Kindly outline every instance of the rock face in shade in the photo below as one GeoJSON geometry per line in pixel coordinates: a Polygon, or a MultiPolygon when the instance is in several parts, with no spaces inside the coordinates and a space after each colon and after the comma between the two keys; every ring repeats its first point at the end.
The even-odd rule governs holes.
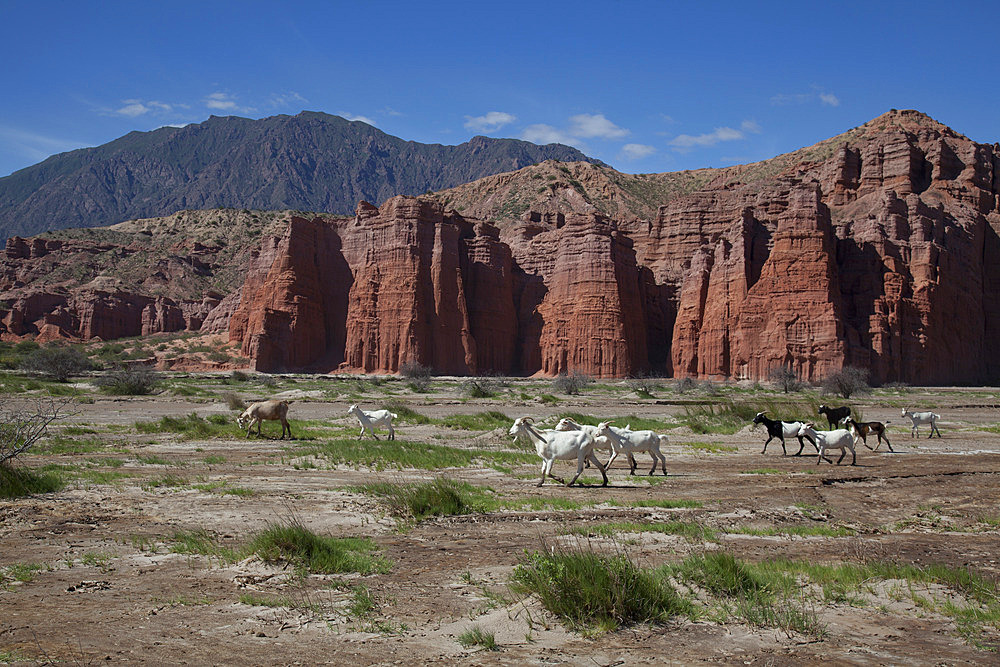
{"type": "MultiPolygon", "coordinates": [[[[870,369],[874,380],[926,384],[983,383],[1000,381],[1000,361],[992,348],[1000,331],[1000,145],[977,144],[917,112],[893,111],[833,139],[769,161],[675,178],[635,177],[602,171],[606,178],[586,180],[592,169],[529,168],[498,179],[515,202],[485,201],[473,211],[522,210],[526,196],[559,197],[554,205],[531,201],[519,220],[496,225],[443,208],[447,197],[394,197],[378,208],[362,201],[353,218],[295,217],[258,234],[238,265],[242,272],[232,288],[200,298],[131,288],[99,276],[73,291],[32,290],[48,256],[76,252],[73,239],[11,239],[0,272],[2,335],[109,337],[184,328],[228,332],[260,371],[292,370],[394,372],[409,361],[449,374],[555,374],[574,371],[605,378],[651,372],[690,377],[764,379],[777,365],[791,366],[803,380],[815,381],[849,364],[870,369]],[[652,219],[606,217],[588,187],[600,181],[603,196],[622,201],[621,185],[635,202],[662,196],[662,204],[652,219]],[[566,188],[549,185],[546,174],[567,180],[566,188]]],[[[187,244],[156,256],[160,274],[196,277],[219,270],[208,245],[187,244]]],[[[125,244],[101,251],[132,258],[139,251],[125,244]]],[[[489,190],[473,183],[465,194],[489,190]]]]}

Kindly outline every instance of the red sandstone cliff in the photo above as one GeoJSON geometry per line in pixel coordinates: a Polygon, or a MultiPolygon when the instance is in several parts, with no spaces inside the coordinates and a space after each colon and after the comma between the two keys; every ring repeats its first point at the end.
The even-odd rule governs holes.
{"type": "Polygon", "coordinates": [[[438,202],[480,195],[481,205],[467,207],[478,215],[528,208],[518,221],[494,224],[461,215],[425,198],[396,197],[378,208],[362,202],[353,220],[294,217],[245,246],[234,287],[200,299],[163,292],[172,280],[195,281],[218,270],[222,241],[189,242],[156,254],[139,287],[99,276],[82,286],[34,291],[30,286],[54,266],[52,258],[97,253],[127,264],[147,251],[125,242],[82,250],[78,240],[12,239],[0,267],[0,317],[7,333],[113,337],[184,328],[218,331],[225,328],[259,370],[348,369],[392,373],[411,360],[444,373],[554,374],[572,370],[605,377],[657,371],[692,377],[762,379],[778,364],[793,367],[804,380],[817,380],[847,364],[871,368],[875,380],[920,383],[993,382],[1000,378],[1000,362],[989,347],[1000,331],[1000,146],[977,144],[921,114],[906,111],[888,113],[837,138],[761,163],[671,177],[632,177],[591,165],[562,169],[555,162],[508,174],[439,195],[438,202]],[[636,215],[657,197],[662,204],[650,220],[636,215]],[[624,219],[605,218],[601,211],[630,212],[624,219]]]}

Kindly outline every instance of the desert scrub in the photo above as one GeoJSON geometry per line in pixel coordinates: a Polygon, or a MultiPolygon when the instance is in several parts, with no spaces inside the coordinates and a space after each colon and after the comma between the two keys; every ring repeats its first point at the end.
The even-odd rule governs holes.
{"type": "Polygon", "coordinates": [[[102,392],[117,395],[144,395],[152,393],[160,381],[160,374],[149,366],[121,366],[107,372],[94,382],[102,392]]]}
{"type": "Polygon", "coordinates": [[[546,609],[561,619],[571,629],[588,633],[610,632],[620,627],[639,623],[664,623],[674,616],[692,614],[692,605],[675,591],[668,581],[640,568],[624,553],[604,554],[588,549],[577,548],[529,553],[515,568],[512,575],[511,588],[515,593],[536,595],[546,609]]]}

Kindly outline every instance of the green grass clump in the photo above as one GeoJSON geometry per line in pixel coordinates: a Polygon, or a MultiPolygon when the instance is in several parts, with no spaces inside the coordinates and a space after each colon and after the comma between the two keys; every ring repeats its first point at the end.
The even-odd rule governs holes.
{"type": "Polygon", "coordinates": [[[781,474],[784,472],[778,469],[770,468],[756,468],[758,469],[753,469],[742,471],[742,474],[755,475],[762,475],[781,474]]]}
{"type": "Polygon", "coordinates": [[[390,402],[385,404],[384,408],[397,415],[399,420],[408,423],[421,425],[434,423],[431,418],[416,411],[403,403],[395,402],[390,402]]]}
{"type": "Polygon", "coordinates": [[[454,428],[472,431],[485,431],[492,430],[503,427],[508,427],[514,421],[502,412],[493,410],[472,414],[465,414],[455,415],[441,419],[440,422],[443,426],[450,428],[454,428]]]}
{"type": "Polygon", "coordinates": [[[746,563],[725,552],[714,552],[691,556],[678,565],[666,566],[662,571],[708,592],[719,601],[721,614],[738,618],[753,627],[773,627],[821,638],[826,632],[814,612],[806,609],[803,604],[791,597],[795,587],[795,580],[786,574],[746,563]]]}
{"type": "Polygon", "coordinates": [[[206,419],[201,417],[194,412],[185,417],[164,416],[159,421],[141,421],[135,423],[135,427],[138,432],[146,434],[163,433],[178,433],[185,439],[207,439],[219,437],[237,437],[241,434],[245,435],[238,426],[224,415],[212,415],[206,419]]]}
{"type": "Polygon", "coordinates": [[[596,425],[603,421],[610,421],[613,426],[623,428],[627,426],[636,431],[641,430],[649,430],[661,432],[673,426],[670,422],[660,419],[640,417],[634,415],[618,416],[610,418],[601,418],[574,412],[558,414],[560,419],[568,418],[582,425],[596,425]]]}
{"type": "Polygon", "coordinates": [[[466,467],[476,460],[482,460],[488,463],[509,464],[535,463],[538,459],[535,453],[495,451],[475,449],[468,450],[429,443],[381,439],[376,441],[339,438],[296,448],[296,455],[322,457],[335,464],[361,465],[380,470],[390,467],[435,470],[452,467],[466,467]]]}
{"type": "Polygon", "coordinates": [[[545,608],[563,620],[572,629],[587,632],[609,632],[621,626],[639,623],[663,623],[673,616],[692,613],[692,605],[680,596],[668,582],[639,567],[623,554],[605,555],[586,550],[567,550],[548,553],[540,552],[530,554],[513,570],[511,588],[517,593],[537,595],[545,608]]]}
{"type": "Polygon", "coordinates": [[[438,478],[432,481],[412,484],[374,483],[355,487],[358,491],[383,498],[388,504],[390,513],[396,516],[419,521],[432,516],[449,516],[469,513],[480,508],[486,495],[486,491],[467,483],[458,482],[444,478],[438,478]]]}
{"type": "Polygon", "coordinates": [[[242,551],[248,554],[255,554],[266,562],[275,563],[288,563],[306,572],[325,574],[356,572],[363,574],[382,573],[389,571],[389,562],[376,552],[376,544],[369,538],[335,538],[318,536],[295,520],[272,525],[254,536],[242,551]]]}
{"type": "Polygon", "coordinates": [[[486,650],[495,651],[500,649],[496,642],[494,633],[482,630],[479,626],[474,626],[459,635],[457,640],[464,648],[481,647],[486,650]]]}
{"type": "Polygon", "coordinates": [[[733,434],[751,423],[758,412],[765,412],[771,419],[780,418],[786,421],[804,419],[808,421],[816,421],[815,406],[808,397],[805,401],[792,402],[776,400],[756,400],[751,402],[737,401],[729,399],[714,403],[686,406],[684,415],[679,416],[679,420],[697,433],[702,434],[716,433],[723,434],[733,434]]]}
{"type": "Polygon", "coordinates": [[[65,485],[64,477],[56,471],[37,472],[27,468],[12,466],[8,464],[0,464],[0,498],[15,498],[44,493],[52,493],[62,490],[65,485]]]}

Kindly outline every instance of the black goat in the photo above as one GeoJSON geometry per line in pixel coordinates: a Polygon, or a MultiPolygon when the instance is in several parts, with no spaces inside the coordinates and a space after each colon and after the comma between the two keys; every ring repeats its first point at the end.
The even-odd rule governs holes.
{"type": "Polygon", "coordinates": [[[763,412],[759,412],[753,420],[753,424],[758,424],[763,423],[768,431],[769,437],[765,443],[761,454],[766,453],[766,448],[768,444],[772,439],[777,438],[780,440],[783,450],[783,455],[787,457],[787,452],[785,448],[785,437],[797,437],[800,443],[800,449],[794,456],[800,455],[804,447],[803,437],[811,442],[811,444],[818,449],[814,440],[808,436],[800,436],[798,432],[803,422],[784,422],[767,418],[763,412]]]}
{"type": "Polygon", "coordinates": [[[851,413],[851,409],[849,406],[845,406],[836,408],[830,408],[824,405],[820,405],[818,410],[819,414],[825,415],[827,417],[831,430],[835,429],[841,420],[849,417],[851,413]]]}
{"type": "Polygon", "coordinates": [[[874,421],[858,423],[849,418],[844,421],[846,427],[855,431],[861,438],[866,447],[874,451],[879,448],[883,439],[884,439],[889,448],[890,452],[894,451],[885,433],[886,429],[883,423],[874,421]],[[866,438],[868,434],[876,434],[878,438],[878,442],[875,449],[867,445],[866,438]]]}

